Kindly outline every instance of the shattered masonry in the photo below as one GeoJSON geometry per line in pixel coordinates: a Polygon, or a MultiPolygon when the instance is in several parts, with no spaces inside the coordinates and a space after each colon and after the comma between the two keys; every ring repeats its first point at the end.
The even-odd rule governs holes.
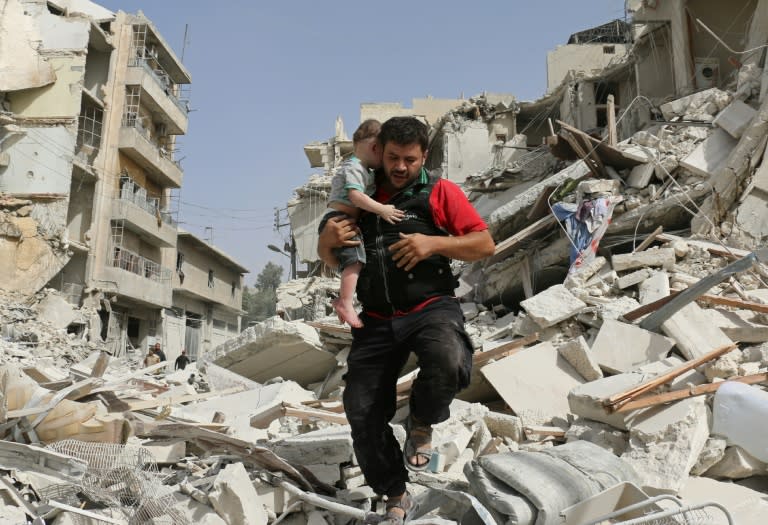
{"type": "MultiPolygon", "coordinates": [[[[644,510],[619,516],[611,522],[669,517],[677,523],[729,523],[724,508],[738,525],[764,523],[768,393],[768,271],[768,164],[764,159],[768,134],[768,0],[730,2],[630,0],[627,18],[577,32],[547,56],[547,94],[532,103],[507,94],[485,93],[466,100],[416,98],[410,108],[398,103],[362,104],[361,119],[415,114],[431,126],[429,168],[461,184],[490,227],[498,249],[484,262],[456,265],[462,307],[475,349],[473,382],[451,406],[451,419],[435,427],[433,442],[440,454],[431,471],[413,476],[409,488],[429,510],[417,522],[582,525],[613,510],[617,501],[646,503],[644,510]],[[684,514],[647,498],[655,494],[671,494],[693,509],[684,514]]],[[[296,259],[307,268],[277,290],[279,315],[240,332],[240,282],[245,269],[225,254],[174,226],[172,190],[181,184],[181,172],[172,157],[174,137],[187,129],[182,87],[192,79],[149,20],[79,0],[51,2],[11,0],[0,23],[0,69],[13,73],[0,78],[0,211],[1,283],[0,406],[0,516],[11,524],[42,517],[46,523],[104,522],[115,523],[347,523],[380,506],[356,462],[340,396],[352,335],[332,317],[330,301],[339,283],[316,258],[317,229],[333,171],[352,148],[339,119],[333,138],[304,146],[313,174],[288,205],[296,259]],[[195,363],[178,372],[167,362],[143,368],[144,350],[158,338],[170,359],[197,340],[195,363]],[[26,157],[36,152],[60,177],[45,177],[26,157]],[[109,85],[126,84],[125,97],[108,101],[109,85]],[[106,144],[117,144],[117,155],[106,155],[106,144]],[[52,155],[52,143],[72,154],[52,155]],[[153,241],[135,244],[135,232],[153,241]],[[106,71],[110,55],[119,66],[106,71]]],[[[402,405],[392,423],[399,440],[416,363],[408,363],[397,385],[402,405]]]]}

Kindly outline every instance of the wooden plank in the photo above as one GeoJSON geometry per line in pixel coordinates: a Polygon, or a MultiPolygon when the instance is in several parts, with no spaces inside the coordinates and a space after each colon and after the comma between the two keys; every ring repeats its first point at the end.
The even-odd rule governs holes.
{"type": "Polygon", "coordinates": [[[583,138],[595,148],[603,163],[612,166],[618,170],[629,168],[648,162],[648,159],[622,150],[612,146],[605,141],[601,141],[566,123],[560,120],[555,121],[564,129],[574,134],[583,138]]]}
{"type": "Polygon", "coordinates": [[[59,391],[49,400],[44,405],[38,406],[32,406],[8,411],[6,415],[7,419],[35,416],[38,416],[32,424],[32,429],[43,420],[47,413],[53,410],[63,399],[75,400],[91,393],[94,388],[96,383],[101,380],[97,378],[89,378],[73,384],[66,388],[59,391]]]}
{"type": "Polygon", "coordinates": [[[630,401],[616,410],[617,413],[626,412],[675,401],[686,398],[715,392],[724,384],[731,381],[739,382],[747,384],[755,384],[768,381],[768,373],[761,373],[752,375],[736,377],[720,382],[694,386],[688,388],[680,389],[654,395],[642,397],[633,401],[630,401]]]}
{"type": "Polygon", "coordinates": [[[587,166],[596,178],[602,178],[604,175],[596,164],[593,159],[577,140],[575,136],[570,131],[561,131],[561,134],[566,141],[587,166]]]}
{"type": "Polygon", "coordinates": [[[501,345],[488,351],[476,353],[473,356],[473,366],[476,367],[482,366],[486,364],[492,359],[498,360],[511,355],[522,349],[525,346],[538,341],[539,334],[538,332],[527,336],[501,345]]]}
{"type": "Polygon", "coordinates": [[[552,215],[548,215],[531,224],[510,237],[497,244],[495,250],[494,255],[487,260],[489,264],[500,260],[502,255],[516,247],[522,242],[532,237],[537,236],[541,233],[553,227],[557,224],[556,218],[552,215]]]}
{"type": "MultiPolygon", "coordinates": [[[[705,294],[695,299],[696,302],[712,305],[721,305],[726,306],[763,313],[768,313],[768,305],[727,297],[705,294]]],[[[672,290],[670,295],[642,306],[624,314],[622,316],[626,321],[631,322],[647,314],[657,310],[681,292],[676,290],[672,290]]]]}
{"type": "Polygon", "coordinates": [[[616,120],[615,109],[614,96],[610,93],[607,98],[607,109],[606,107],[607,115],[608,141],[609,146],[615,147],[617,144],[617,137],[616,120]]]}
{"type": "Polygon", "coordinates": [[[340,334],[351,334],[351,330],[348,326],[344,326],[332,324],[313,321],[305,321],[305,325],[306,324],[313,327],[320,331],[331,333],[340,334]]]}
{"type": "Polygon", "coordinates": [[[101,378],[105,372],[109,363],[110,354],[104,351],[101,351],[99,356],[91,371],[91,377],[96,378],[101,378]]]}
{"type": "Polygon", "coordinates": [[[720,347],[696,359],[691,360],[669,371],[639,385],[629,390],[611,396],[604,401],[604,406],[610,411],[614,411],[631,400],[681,375],[723,355],[738,347],[736,343],[732,343],[720,347]]]}
{"type": "Polygon", "coordinates": [[[632,253],[640,252],[646,249],[663,231],[663,226],[659,226],[650,234],[634,249],[632,253]]]}

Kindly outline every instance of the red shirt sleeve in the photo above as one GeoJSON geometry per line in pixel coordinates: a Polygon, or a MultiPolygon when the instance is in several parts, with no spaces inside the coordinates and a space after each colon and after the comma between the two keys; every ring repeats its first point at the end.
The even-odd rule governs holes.
{"type": "Polygon", "coordinates": [[[459,236],[478,231],[483,231],[489,228],[469,201],[464,193],[458,185],[446,179],[440,179],[435,185],[430,196],[430,203],[435,224],[452,235],[459,236]]]}

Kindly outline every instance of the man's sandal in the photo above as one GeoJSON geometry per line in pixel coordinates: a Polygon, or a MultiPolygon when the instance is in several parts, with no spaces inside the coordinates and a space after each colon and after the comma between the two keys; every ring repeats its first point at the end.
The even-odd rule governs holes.
{"type": "Polygon", "coordinates": [[[406,431],[406,438],[403,451],[403,458],[406,468],[416,472],[425,471],[428,467],[434,451],[431,447],[431,442],[432,430],[431,425],[423,425],[418,423],[413,417],[409,415],[406,421],[405,427],[406,431]],[[414,464],[409,460],[414,457],[424,460],[424,464],[414,464]]]}
{"type": "Polygon", "coordinates": [[[391,499],[388,500],[385,507],[386,511],[384,519],[379,523],[389,525],[403,525],[408,522],[416,511],[418,507],[416,502],[407,490],[400,498],[395,500],[391,499]],[[403,513],[402,517],[399,512],[393,509],[398,509],[403,513]]]}

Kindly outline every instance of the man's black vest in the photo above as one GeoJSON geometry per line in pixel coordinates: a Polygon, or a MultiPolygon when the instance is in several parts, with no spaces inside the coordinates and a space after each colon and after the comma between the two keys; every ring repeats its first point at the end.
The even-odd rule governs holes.
{"type": "Polygon", "coordinates": [[[444,236],[449,234],[435,225],[429,200],[431,192],[439,178],[430,175],[423,169],[413,184],[387,201],[406,213],[401,222],[392,225],[372,213],[364,213],[359,222],[363,237],[367,261],[361,273],[357,287],[357,296],[364,310],[390,315],[398,311],[406,311],[432,297],[453,295],[457,281],[452,274],[448,258],[440,255],[434,255],[420,262],[409,271],[396,267],[388,247],[400,240],[399,233],[444,236]]]}

